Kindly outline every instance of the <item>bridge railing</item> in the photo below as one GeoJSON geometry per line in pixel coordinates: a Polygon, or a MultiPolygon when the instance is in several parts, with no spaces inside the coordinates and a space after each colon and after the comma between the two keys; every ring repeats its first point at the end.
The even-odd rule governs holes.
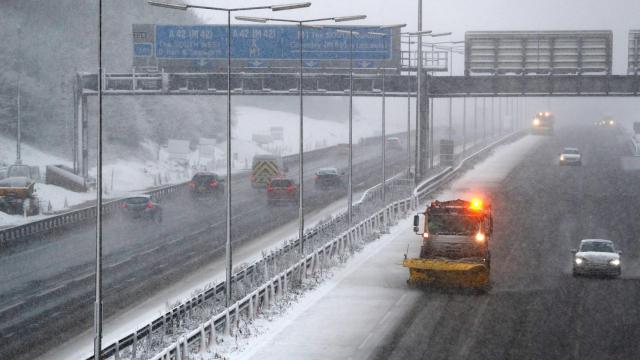
{"type": "MultiPolygon", "coordinates": [[[[184,359],[192,352],[203,352],[215,343],[215,333],[229,333],[234,325],[243,315],[252,320],[259,310],[272,306],[274,301],[287,292],[290,283],[310,276],[322,262],[344,255],[346,251],[354,251],[355,245],[372,237],[386,224],[395,222],[417,208],[420,200],[448,181],[470,162],[487,153],[496,146],[514,140],[525,133],[521,131],[517,131],[498,139],[466,156],[460,158],[455,166],[445,168],[417,186],[409,197],[394,201],[366,217],[331,240],[318,247],[285,270],[270,278],[264,283],[229,307],[218,313],[191,331],[181,336],[151,359],[155,360],[184,359]]],[[[102,353],[103,358],[121,358],[120,352],[127,347],[130,358],[136,358],[137,344],[155,331],[166,331],[167,327],[177,321],[194,308],[225,292],[225,283],[223,282],[201,293],[133,333],[108,346],[102,353]]],[[[298,248],[300,242],[296,239],[233,275],[232,284],[252,277],[269,263],[294,251],[298,248]]],[[[347,213],[343,212],[329,222],[320,225],[312,229],[304,235],[305,242],[313,234],[332,226],[334,221],[343,221],[347,213]]],[[[369,199],[377,197],[381,188],[380,183],[364,192],[358,205],[369,199]]],[[[388,181],[406,182],[401,173],[388,181]]]]}

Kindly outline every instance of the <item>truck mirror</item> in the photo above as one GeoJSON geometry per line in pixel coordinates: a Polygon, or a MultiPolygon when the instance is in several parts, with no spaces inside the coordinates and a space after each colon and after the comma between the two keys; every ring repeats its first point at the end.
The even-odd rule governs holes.
{"type": "Polygon", "coordinates": [[[413,229],[415,233],[418,233],[419,231],[419,227],[420,219],[419,215],[415,215],[413,219],[413,229]]]}

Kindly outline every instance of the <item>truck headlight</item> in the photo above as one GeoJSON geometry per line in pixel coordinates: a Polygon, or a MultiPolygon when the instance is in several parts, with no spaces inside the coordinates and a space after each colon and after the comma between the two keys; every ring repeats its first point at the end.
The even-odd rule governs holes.
{"type": "Polygon", "coordinates": [[[478,232],[475,237],[476,242],[484,242],[485,240],[485,236],[482,232],[478,232]]]}
{"type": "Polygon", "coordinates": [[[575,260],[575,264],[578,265],[582,265],[584,261],[582,258],[576,257],[575,260]]]}
{"type": "Polygon", "coordinates": [[[614,259],[609,262],[610,265],[615,266],[619,266],[620,264],[620,260],[618,259],[614,259]]]}

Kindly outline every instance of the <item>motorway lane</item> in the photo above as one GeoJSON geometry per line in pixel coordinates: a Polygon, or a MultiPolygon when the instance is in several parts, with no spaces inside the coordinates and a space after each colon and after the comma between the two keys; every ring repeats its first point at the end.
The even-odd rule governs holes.
{"type": "MultiPolygon", "coordinates": [[[[105,302],[105,311],[106,315],[113,313],[118,309],[127,307],[134,303],[136,298],[147,296],[149,284],[153,284],[152,291],[158,291],[163,286],[162,281],[170,281],[179,278],[179,269],[187,273],[196,269],[199,262],[208,257],[219,255],[219,251],[207,236],[187,236],[195,231],[188,226],[198,226],[203,229],[202,221],[208,215],[202,212],[202,207],[189,206],[190,198],[186,204],[176,210],[176,215],[181,217],[175,220],[165,211],[164,217],[165,221],[156,235],[153,230],[144,229],[149,234],[146,246],[130,247],[127,251],[138,249],[138,254],[150,252],[142,257],[124,257],[133,260],[119,267],[122,260],[115,255],[108,254],[106,263],[105,280],[105,288],[107,292],[107,298],[105,302]],[[138,289],[141,278],[145,278],[146,274],[154,274],[156,281],[146,280],[147,289],[138,289]],[[161,232],[164,227],[175,229],[176,233],[172,238],[161,232]],[[198,216],[196,221],[188,221],[195,211],[189,209],[195,209],[198,216]],[[181,238],[186,232],[187,238],[181,238]],[[172,222],[174,226],[166,226],[172,222]],[[179,212],[184,207],[186,211],[179,212]],[[125,296],[127,292],[134,293],[125,296]],[[128,283],[131,279],[135,283],[128,283]]],[[[15,340],[19,335],[10,326],[15,325],[34,325],[38,323],[45,324],[47,315],[62,317],[62,322],[76,324],[83,320],[69,316],[65,317],[64,311],[59,308],[64,307],[68,311],[69,307],[84,308],[90,309],[91,278],[92,266],[93,240],[84,251],[88,251],[88,255],[79,259],[87,261],[84,270],[77,266],[70,266],[69,261],[60,261],[42,256],[44,260],[70,268],[62,275],[74,278],[83,277],[73,289],[60,289],[61,280],[53,278],[53,283],[49,286],[41,279],[31,283],[25,287],[26,292],[20,293],[12,297],[4,296],[10,306],[15,301],[21,302],[20,296],[34,295],[42,304],[38,303],[18,313],[19,308],[7,308],[0,307],[0,315],[3,319],[2,324],[2,333],[3,337],[0,342],[15,340]],[[35,319],[30,317],[39,315],[45,319],[35,319]],[[53,289],[50,294],[47,289],[53,289]],[[82,300],[72,300],[78,297],[82,300]]],[[[284,207],[279,211],[268,211],[264,199],[264,194],[251,189],[247,177],[244,183],[240,182],[232,191],[248,198],[244,203],[244,208],[238,210],[245,214],[257,211],[268,214],[259,216],[259,221],[267,222],[274,219],[280,212],[281,218],[291,218],[297,216],[297,209],[284,207]]],[[[309,211],[331,201],[332,197],[316,192],[311,185],[305,189],[305,199],[308,199],[307,206],[309,211]]],[[[354,157],[355,163],[364,168],[371,168],[376,161],[375,156],[378,152],[370,151],[363,151],[354,157]]],[[[28,337],[32,336],[38,341],[34,328],[21,335],[21,342],[13,341],[12,346],[0,346],[0,348],[9,352],[3,354],[14,354],[15,349],[29,343],[28,337]]],[[[334,165],[340,166],[343,161],[331,159],[322,159],[306,166],[304,171],[311,174],[319,167],[334,165]]],[[[357,183],[371,183],[375,179],[370,172],[361,171],[355,177],[357,183]]],[[[108,226],[105,232],[105,244],[107,248],[111,239],[120,240],[111,233],[108,226]]],[[[253,219],[253,228],[260,230],[261,226],[255,223],[255,218],[240,214],[236,218],[238,224],[245,218],[253,219]]],[[[224,230],[220,233],[220,229],[224,224],[224,217],[215,228],[208,230],[215,235],[224,235],[224,230]]],[[[73,260],[78,260],[78,256],[74,253],[68,253],[56,248],[62,254],[69,256],[73,260]]],[[[110,226],[127,229],[125,224],[111,222],[110,226]]],[[[46,349],[46,343],[41,343],[35,353],[46,349]]],[[[398,165],[391,164],[389,168],[393,171],[398,171],[398,165]]],[[[40,266],[45,274],[49,273],[46,266],[40,266]]],[[[89,227],[87,236],[93,236],[92,229],[89,227]]],[[[125,241],[119,240],[127,245],[132,245],[131,240],[125,241]]],[[[306,178],[307,184],[311,184],[310,174],[306,178]]],[[[64,331],[76,332],[82,329],[70,329],[64,331]]],[[[291,170],[294,174],[297,169],[291,165],[291,170]]],[[[345,194],[334,194],[333,197],[340,197],[345,194]]],[[[237,195],[238,203],[244,200],[237,195]]],[[[163,205],[167,212],[167,201],[163,205]]],[[[264,232],[268,226],[263,223],[264,232]]],[[[39,250],[26,250],[35,253],[39,250]]],[[[80,250],[72,246],[73,251],[80,250]]],[[[3,262],[5,266],[12,262],[3,262]]],[[[205,224],[204,230],[208,231],[205,224]]],[[[60,340],[66,339],[61,336],[60,340]]],[[[17,252],[14,256],[21,254],[17,252]]],[[[84,321],[86,326],[86,316],[84,321]]]]}
{"type": "MultiPolygon", "coordinates": [[[[419,252],[419,237],[411,232],[411,219],[404,219],[391,233],[368,245],[341,269],[335,269],[336,276],[320,286],[319,290],[312,293],[300,301],[301,306],[295,305],[284,321],[275,322],[284,326],[269,330],[265,338],[247,350],[240,358],[245,359],[365,359],[370,357],[401,322],[416,302],[423,295],[421,291],[407,288],[408,269],[402,267],[403,256],[407,250],[412,254],[419,252]]],[[[479,189],[486,191],[497,186],[524,156],[538,147],[540,138],[530,136],[498,148],[490,157],[456,179],[436,197],[441,198],[455,198],[479,189]]],[[[429,305],[429,312],[438,313],[443,303],[435,302],[429,305]]]]}
{"type": "Polygon", "coordinates": [[[561,129],[516,169],[493,194],[495,234],[492,244],[492,291],[483,297],[426,290],[415,302],[392,334],[381,343],[376,358],[387,359],[428,358],[433,359],[640,359],[640,311],[636,305],[640,295],[640,224],[637,220],[640,197],[640,174],[621,170],[621,157],[628,154],[628,144],[621,142],[614,130],[589,127],[561,129]],[[621,279],[575,278],[571,277],[571,248],[575,248],[581,238],[607,238],[615,241],[622,251],[623,275],[621,279]],[[576,146],[582,149],[585,159],[583,167],[559,167],[554,163],[562,146],[576,146]]]}

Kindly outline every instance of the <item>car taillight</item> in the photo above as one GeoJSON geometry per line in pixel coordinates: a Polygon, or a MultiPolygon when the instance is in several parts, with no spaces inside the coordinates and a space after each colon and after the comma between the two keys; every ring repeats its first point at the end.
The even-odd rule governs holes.
{"type": "Polygon", "coordinates": [[[210,182],[210,187],[213,188],[217,188],[218,184],[219,183],[215,180],[214,180],[210,182]]]}
{"type": "Polygon", "coordinates": [[[128,204],[125,202],[124,202],[119,206],[123,209],[127,209],[128,208],[128,204]]]}
{"type": "Polygon", "coordinates": [[[268,192],[273,192],[273,188],[270,186],[268,186],[267,191],[268,192]]]}
{"type": "Polygon", "coordinates": [[[149,201],[146,206],[147,209],[152,209],[153,207],[153,203],[150,201],[149,201]]]}
{"type": "Polygon", "coordinates": [[[293,185],[289,185],[287,188],[287,192],[293,192],[295,190],[295,186],[293,185]]]}
{"type": "Polygon", "coordinates": [[[194,188],[196,187],[196,183],[194,181],[190,181],[188,185],[190,188],[194,188]]]}

